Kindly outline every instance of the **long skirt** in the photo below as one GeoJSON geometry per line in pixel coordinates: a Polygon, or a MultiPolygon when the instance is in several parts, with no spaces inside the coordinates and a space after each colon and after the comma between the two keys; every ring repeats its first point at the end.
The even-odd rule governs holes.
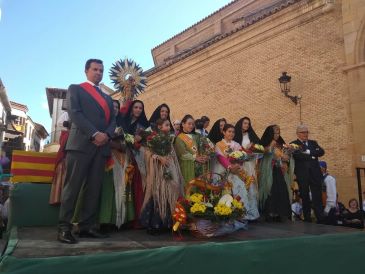
{"type": "Polygon", "coordinates": [[[66,175],[66,165],[65,161],[66,157],[65,152],[65,148],[69,134],[69,132],[65,130],[64,129],[61,133],[60,140],[59,138],[60,145],[56,158],[56,164],[54,174],[52,181],[51,193],[50,194],[49,204],[54,205],[59,205],[61,202],[61,195],[66,175]]]}
{"type": "Polygon", "coordinates": [[[247,213],[246,219],[251,220],[255,220],[259,218],[260,216],[258,208],[258,194],[257,183],[256,169],[255,171],[256,165],[256,159],[250,161],[244,162],[243,167],[245,171],[248,176],[253,176],[254,180],[247,189],[248,195],[248,201],[250,206],[250,210],[247,213]]]}
{"type": "Polygon", "coordinates": [[[141,227],[140,222],[140,216],[143,203],[144,195],[143,190],[141,173],[140,172],[137,164],[134,160],[132,163],[134,167],[133,181],[132,184],[132,193],[134,205],[134,214],[135,212],[133,227],[135,228],[139,228],[141,227]]]}
{"type": "Polygon", "coordinates": [[[62,161],[58,163],[56,167],[54,176],[52,180],[51,192],[50,195],[49,204],[54,205],[59,205],[61,202],[61,195],[66,175],[66,168],[65,159],[62,160],[62,161]]]}
{"type": "Polygon", "coordinates": [[[141,225],[147,228],[159,229],[164,228],[171,228],[172,226],[172,218],[170,213],[170,209],[167,210],[167,214],[165,218],[163,220],[161,217],[159,213],[156,209],[156,206],[152,198],[149,201],[144,207],[141,213],[140,219],[141,225]]]}
{"type": "Polygon", "coordinates": [[[282,171],[280,167],[274,166],[272,170],[273,174],[273,181],[270,194],[266,200],[264,208],[264,212],[266,216],[274,216],[287,217],[291,216],[291,209],[288,190],[286,182],[282,171]]]}
{"type": "MultiPolygon", "coordinates": [[[[250,215],[252,211],[252,206],[249,201],[248,194],[245,183],[240,177],[236,175],[231,173],[228,177],[228,181],[232,183],[232,195],[235,197],[239,197],[240,201],[242,201],[246,210],[246,214],[244,218],[245,220],[249,220],[250,219],[250,215]]],[[[217,176],[217,174],[219,174],[223,175],[226,171],[226,169],[217,161],[216,160],[213,167],[214,179],[215,180],[220,180],[222,176],[217,176]]]]}
{"type": "Polygon", "coordinates": [[[106,172],[102,185],[99,214],[99,223],[102,224],[115,224],[116,220],[116,213],[115,194],[113,176],[113,170],[109,170],[111,171],[106,172]]]}

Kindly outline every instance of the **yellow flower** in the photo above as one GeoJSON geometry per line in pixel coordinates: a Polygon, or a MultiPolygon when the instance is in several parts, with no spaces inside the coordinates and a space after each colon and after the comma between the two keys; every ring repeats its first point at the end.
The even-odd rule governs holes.
{"type": "Polygon", "coordinates": [[[214,208],[214,213],[217,215],[224,216],[228,216],[232,214],[232,209],[224,204],[219,204],[215,207],[214,208]]]}
{"type": "Polygon", "coordinates": [[[243,209],[243,203],[235,199],[232,201],[233,206],[238,209],[243,209]]]}
{"type": "Polygon", "coordinates": [[[291,145],[293,149],[297,149],[300,147],[296,144],[292,143],[293,144],[289,144],[291,145]]]}
{"type": "Polygon", "coordinates": [[[198,203],[194,203],[192,207],[190,208],[190,212],[194,214],[195,213],[205,213],[206,209],[206,206],[203,204],[198,203]]]}
{"type": "Polygon", "coordinates": [[[254,145],[255,149],[259,150],[264,151],[264,147],[262,145],[256,144],[254,145]]]}
{"type": "Polygon", "coordinates": [[[195,193],[189,197],[189,200],[194,203],[198,203],[202,202],[203,198],[203,195],[199,193],[195,193]]]}

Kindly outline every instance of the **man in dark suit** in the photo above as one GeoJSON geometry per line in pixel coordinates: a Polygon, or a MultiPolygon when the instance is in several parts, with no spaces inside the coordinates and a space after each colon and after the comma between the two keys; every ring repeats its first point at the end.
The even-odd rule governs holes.
{"type": "Polygon", "coordinates": [[[298,139],[292,142],[300,146],[301,150],[294,153],[293,156],[295,160],[295,170],[294,170],[299,187],[300,195],[302,199],[303,209],[304,221],[311,222],[311,208],[310,193],[311,191],[312,204],[318,223],[323,221],[322,190],[323,178],[319,164],[318,158],[324,155],[324,150],[320,147],[316,141],[308,139],[308,127],[304,125],[298,126],[296,131],[298,139]]]}
{"type": "Polygon", "coordinates": [[[106,160],[111,154],[109,143],[110,138],[113,134],[115,129],[115,118],[113,114],[113,105],[111,97],[103,93],[98,85],[102,79],[103,73],[103,64],[101,60],[95,59],[91,59],[86,62],[85,69],[87,82],[77,85],[71,85],[68,90],[67,95],[68,114],[69,114],[71,125],[69,136],[66,146],[66,166],[67,170],[65,180],[62,196],[59,220],[59,226],[58,239],[60,242],[72,244],[77,242],[71,232],[72,227],[71,220],[74,214],[76,204],[82,185],[84,185],[83,199],[79,216],[79,237],[89,237],[96,238],[105,237],[105,235],[101,234],[95,229],[96,219],[99,204],[100,192],[104,174],[106,160]]]}

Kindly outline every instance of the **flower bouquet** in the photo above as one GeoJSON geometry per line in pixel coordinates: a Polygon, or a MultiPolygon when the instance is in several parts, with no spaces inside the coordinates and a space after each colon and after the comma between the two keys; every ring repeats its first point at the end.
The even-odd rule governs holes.
{"type": "MultiPolygon", "coordinates": [[[[171,135],[160,132],[159,133],[154,131],[153,130],[146,138],[146,144],[149,149],[156,155],[163,157],[165,157],[169,156],[172,151],[172,146],[173,138],[171,135]]],[[[172,175],[170,170],[169,170],[168,166],[163,166],[163,172],[164,178],[168,180],[172,179],[172,175]]]]}
{"type": "Polygon", "coordinates": [[[242,150],[237,150],[239,151],[234,151],[229,153],[228,156],[229,161],[233,164],[238,164],[242,165],[245,161],[249,161],[253,159],[254,155],[252,154],[250,154],[242,150]]]}
{"type": "Polygon", "coordinates": [[[255,153],[264,153],[265,149],[264,146],[263,146],[259,144],[253,144],[251,148],[252,152],[255,153]]]}
{"type": "Polygon", "coordinates": [[[207,156],[208,158],[208,163],[203,164],[198,162],[195,162],[195,173],[199,175],[206,173],[208,169],[209,160],[215,157],[215,149],[214,145],[207,137],[201,136],[200,136],[197,143],[196,151],[197,155],[202,156],[207,156]]]}
{"type": "Polygon", "coordinates": [[[251,148],[252,151],[256,158],[256,159],[260,159],[262,158],[265,151],[265,150],[264,146],[263,146],[259,144],[253,144],[251,148]]]}
{"type": "Polygon", "coordinates": [[[291,155],[295,152],[301,150],[301,146],[300,146],[296,144],[292,143],[290,144],[284,144],[283,147],[283,153],[290,156],[291,155]]]}
{"type": "Polygon", "coordinates": [[[198,143],[197,153],[200,155],[208,156],[209,158],[213,158],[215,155],[215,147],[213,143],[206,137],[204,136],[200,136],[198,143]]]}
{"type": "Polygon", "coordinates": [[[253,158],[258,159],[262,158],[264,153],[265,149],[262,145],[258,144],[252,144],[252,146],[247,149],[245,149],[245,152],[249,154],[253,155],[253,158]]]}
{"type": "Polygon", "coordinates": [[[173,217],[175,222],[173,230],[177,231],[180,225],[186,223],[188,228],[195,237],[202,238],[208,238],[228,234],[244,227],[244,224],[237,221],[242,219],[245,213],[245,209],[243,203],[231,195],[231,184],[226,181],[222,181],[217,185],[213,185],[211,182],[197,178],[189,182],[186,191],[186,198],[178,201],[173,217]]]}
{"type": "Polygon", "coordinates": [[[126,133],[124,133],[124,138],[125,142],[129,145],[133,145],[135,143],[134,136],[130,134],[126,133]]]}

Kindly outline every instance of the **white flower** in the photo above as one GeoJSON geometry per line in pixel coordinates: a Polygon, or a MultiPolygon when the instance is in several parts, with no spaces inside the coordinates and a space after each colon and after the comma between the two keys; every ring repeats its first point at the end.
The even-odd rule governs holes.
{"type": "Polygon", "coordinates": [[[222,196],[219,201],[218,204],[224,204],[229,207],[231,207],[233,199],[233,198],[230,194],[226,194],[222,196]]]}
{"type": "Polygon", "coordinates": [[[207,202],[208,203],[201,203],[203,204],[207,207],[213,208],[213,205],[211,203],[207,202]]]}

